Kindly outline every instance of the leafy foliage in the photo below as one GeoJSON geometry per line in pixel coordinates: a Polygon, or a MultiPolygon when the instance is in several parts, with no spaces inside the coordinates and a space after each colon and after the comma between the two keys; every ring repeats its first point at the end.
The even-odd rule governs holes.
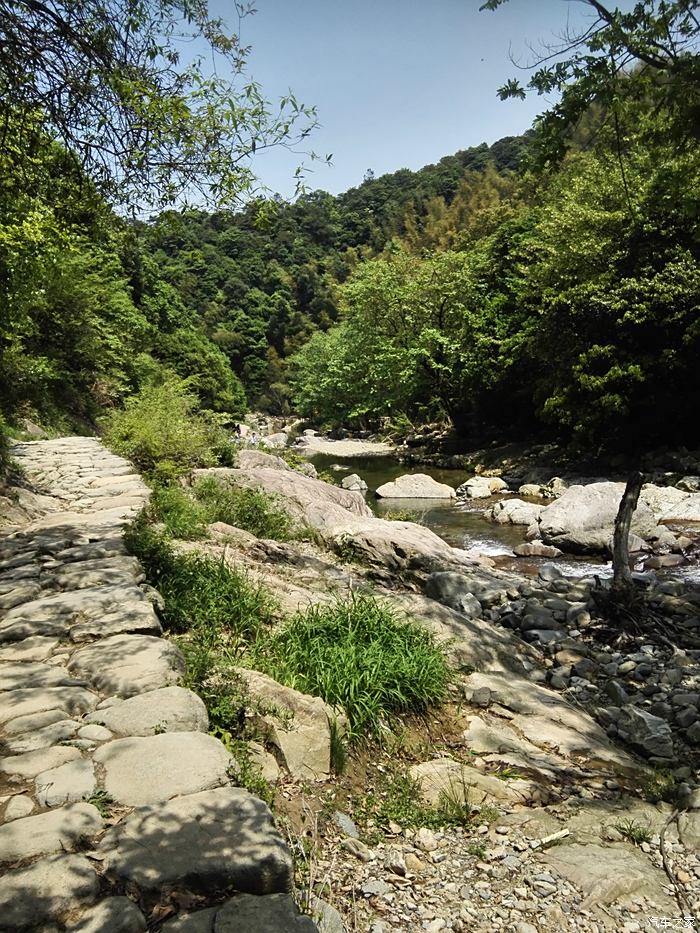
{"type": "MultiPolygon", "coordinates": [[[[315,114],[288,93],[274,109],[263,96],[260,86],[245,75],[247,50],[221,19],[210,17],[205,0],[174,3],[163,0],[84,0],[80,4],[61,0],[0,0],[0,90],[4,101],[20,118],[16,124],[15,169],[21,172],[31,151],[26,123],[38,117],[48,134],[62,142],[67,152],[109,197],[137,206],[170,204],[187,193],[218,203],[229,203],[254,184],[248,157],[255,152],[279,144],[292,145],[304,139],[315,125],[315,114]],[[188,58],[183,55],[190,42],[205,50],[188,58]]],[[[239,18],[253,10],[249,4],[234,4],[239,18]]]]}
{"type": "Polygon", "coordinates": [[[216,447],[221,444],[225,436],[216,419],[196,410],[197,402],[186,381],[171,375],[158,384],[147,384],[136,394],[127,399],[123,410],[115,410],[105,419],[105,441],[112,449],[133,461],[144,473],[157,479],[169,480],[196,467],[212,465],[217,462],[216,447]]]}
{"type": "Polygon", "coordinates": [[[352,738],[380,738],[392,718],[401,713],[423,712],[444,699],[449,675],[445,657],[430,633],[413,622],[401,620],[391,607],[371,597],[360,595],[328,605],[318,605],[296,615],[282,628],[272,633],[253,648],[253,662],[277,680],[302,692],[321,697],[332,706],[344,709],[348,716],[352,738]]]}
{"type": "Polygon", "coordinates": [[[205,514],[208,523],[223,522],[245,530],[259,537],[283,541],[289,540],[295,536],[295,530],[290,516],[281,503],[262,490],[223,483],[213,478],[206,478],[198,482],[194,488],[194,494],[205,514]]]}

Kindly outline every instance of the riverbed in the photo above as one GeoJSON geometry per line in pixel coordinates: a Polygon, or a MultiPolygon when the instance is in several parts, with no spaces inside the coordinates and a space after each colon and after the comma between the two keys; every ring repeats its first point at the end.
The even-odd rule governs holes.
{"type": "MultiPolygon", "coordinates": [[[[375,491],[381,485],[407,473],[424,473],[436,480],[456,488],[470,477],[462,470],[438,468],[427,465],[412,468],[398,462],[394,456],[385,455],[341,457],[324,454],[312,454],[307,457],[319,471],[339,485],[344,476],[355,472],[369,485],[364,497],[376,516],[389,518],[399,513],[408,520],[419,522],[432,530],[452,546],[489,556],[501,568],[527,574],[536,574],[543,563],[552,561],[544,558],[517,558],[512,549],[525,540],[526,526],[501,525],[489,522],[483,516],[484,510],[502,498],[512,498],[514,494],[475,500],[376,499],[375,491]]],[[[566,555],[553,561],[566,576],[590,576],[594,574],[603,578],[612,575],[612,564],[602,557],[566,555]]],[[[667,570],[662,574],[700,584],[700,569],[696,562],[683,567],[667,570]]],[[[542,504],[545,500],[527,499],[542,504]]]]}

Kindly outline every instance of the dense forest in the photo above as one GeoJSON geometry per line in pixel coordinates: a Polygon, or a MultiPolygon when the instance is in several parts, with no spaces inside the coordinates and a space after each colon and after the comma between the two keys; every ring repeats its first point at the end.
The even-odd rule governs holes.
{"type": "MultiPolygon", "coordinates": [[[[564,443],[614,447],[699,443],[693,412],[700,400],[700,224],[699,80],[692,3],[666,4],[668,18],[620,22],[609,48],[632,47],[631,64],[606,75],[580,67],[576,82],[563,72],[546,79],[566,87],[560,104],[538,121],[529,134],[465,149],[417,172],[404,169],[375,179],[370,171],[361,185],[336,197],[321,191],[304,192],[292,202],[258,197],[235,209],[161,209],[148,220],[127,220],[93,168],[72,157],[71,138],[50,132],[37,107],[3,96],[0,159],[0,411],[9,424],[28,417],[50,428],[93,428],[102,414],[147,387],[179,377],[220,422],[234,421],[251,405],[277,413],[297,412],[317,424],[405,430],[424,421],[449,420],[467,444],[491,436],[548,436],[564,443]],[[674,28],[680,37],[666,57],[648,65],[651,29],[674,28]]],[[[523,93],[512,81],[501,96],[523,93]]]]}

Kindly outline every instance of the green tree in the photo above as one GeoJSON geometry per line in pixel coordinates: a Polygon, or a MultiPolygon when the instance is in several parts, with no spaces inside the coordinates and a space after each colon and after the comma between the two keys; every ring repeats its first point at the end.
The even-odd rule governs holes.
{"type": "MultiPolygon", "coordinates": [[[[0,95],[8,109],[1,136],[6,139],[9,131],[8,112],[15,114],[17,171],[21,171],[30,152],[31,124],[38,115],[48,134],[57,139],[110,198],[136,205],[167,205],[192,192],[201,200],[229,203],[254,185],[248,156],[270,146],[295,144],[305,138],[315,125],[315,114],[289,94],[273,109],[256,83],[245,75],[247,50],[221,19],[211,17],[205,0],[0,0],[0,95]],[[185,60],[182,52],[190,43],[200,51],[185,60]]],[[[252,11],[252,5],[235,3],[239,17],[252,11]]]]}

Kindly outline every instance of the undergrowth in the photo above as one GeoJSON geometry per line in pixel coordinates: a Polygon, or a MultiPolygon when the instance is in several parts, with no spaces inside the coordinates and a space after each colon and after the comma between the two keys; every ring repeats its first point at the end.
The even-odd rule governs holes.
{"type": "Polygon", "coordinates": [[[430,633],[415,623],[401,618],[389,605],[370,596],[355,595],[328,605],[313,606],[295,615],[282,628],[257,640],[251,651],[252,664],[278,681],[305,693],[321,697],[332,706],[344,709],[349,718],[349,739],[370,738],[380,739],[397,714],[423,711],[445,699],[449,677],[445,655],[430,633]]]}

